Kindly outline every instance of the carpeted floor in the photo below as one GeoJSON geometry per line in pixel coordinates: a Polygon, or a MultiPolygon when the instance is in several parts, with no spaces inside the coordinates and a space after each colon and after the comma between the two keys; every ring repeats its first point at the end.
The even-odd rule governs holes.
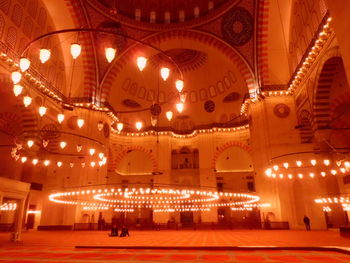
{"type": "Polygon", "coordinates": [[[0,233],[0,262],[92,262],[168,262],[288,262],[329,262],[350,262],[350,255],[331,251],[299,250],[261,250],[254,248],[247,250],[240,249],[236,250],[220,250],[220,247],[249,246],[304,247],[317,247],[334,246],[346,248],[350,248],[350,239],[341,237],[338,232],[328,231],[291,231],[236,230],[232,231],[226,230],[209,231],[131,231],[131,237],[122,238],[116,237],[111,238],[106,231],[37,231],[23,232],[22,241],[15,243],[9,241],[10,233],[0,233]],[[78,249],[74,246],[123,246],[131,248],[117,249],[98,248],[78,249]],[[205,249],[206,246],[213,246],[214,250],[205,249]],[[162,248],[177,247],[177,249],[159,249],[162,248]],[[140,246],[147,247],[143,249],[135,249],[140,246]],[[201,247],[204,249],[195,249],[191,247],[201,247]]]}

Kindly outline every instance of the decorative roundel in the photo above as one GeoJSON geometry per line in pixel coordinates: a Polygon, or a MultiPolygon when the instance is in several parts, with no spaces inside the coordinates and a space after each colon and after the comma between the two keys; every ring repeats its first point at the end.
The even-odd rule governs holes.
{"type": "Polygon", "coordinates": [[[237,46],[241,46],[245,44],[252,38],[254,29],[253,22],[253,18],[251,14],[245,9],[241,7],[237,7],[232,9],[224,15],[222,23],[222,33],[225,40],[232,45],[237,46]]]}
{"type": "Polygon", "coordinates": [[[290,108],[285,104],[277,104],[274,108],[274,110],[273,108],[274,113],[277,117],[284,118],[288,117],[290,112],[290,108]]]}
{"type": "Polygon", "coordinates": [[[205,111],[210,113],[214,111],[215,109],[215,103],[211,100],[209,100],[204,103],[204,107],[205,111]]]}
{"type": "Polygon", "coordinates": [[[107,138],[108,138],[110,134],[110,129],[108,124],[106,123],[104,123],[103,129],[103,133],[106,139],[107,138]]]}
{"type": "Polygon", "coordinates": [[[158,104],[153,104],[150,108],[151,113],[153,116],[157,116],[160,115],[162,110],[160,105],[158,104]]]}

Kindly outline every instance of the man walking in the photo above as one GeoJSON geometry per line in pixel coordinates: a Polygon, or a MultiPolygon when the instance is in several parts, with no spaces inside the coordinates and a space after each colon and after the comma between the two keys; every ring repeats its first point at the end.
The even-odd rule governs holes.
{"type": "Polygon", "coordinates": [[[305,215],[303,220],[305,224],[307,232],[308,231],[310,231],[310,219],[305,215]]]}

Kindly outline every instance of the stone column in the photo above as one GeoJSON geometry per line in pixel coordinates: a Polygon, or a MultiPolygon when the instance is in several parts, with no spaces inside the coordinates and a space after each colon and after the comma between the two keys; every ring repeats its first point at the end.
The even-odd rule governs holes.
{"type": "Polygon", "coordinates": [[[12,236],[11,239],[13,242],[20,241],[21,239],[22,226],[25,203],[25,200],[23,199],[19,199],[17,211],[14,224],[15,228],[12,236]]]}

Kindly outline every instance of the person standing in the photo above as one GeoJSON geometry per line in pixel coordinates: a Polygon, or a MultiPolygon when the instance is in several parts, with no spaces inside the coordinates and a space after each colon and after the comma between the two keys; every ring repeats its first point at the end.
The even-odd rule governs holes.
{"type": "Polygon", "coordinates": [[[308,230],[309,232],[311,228],[310,227],[310,219],[305,215],[303,220],[305,224],[307,232],[308,230]]]}

